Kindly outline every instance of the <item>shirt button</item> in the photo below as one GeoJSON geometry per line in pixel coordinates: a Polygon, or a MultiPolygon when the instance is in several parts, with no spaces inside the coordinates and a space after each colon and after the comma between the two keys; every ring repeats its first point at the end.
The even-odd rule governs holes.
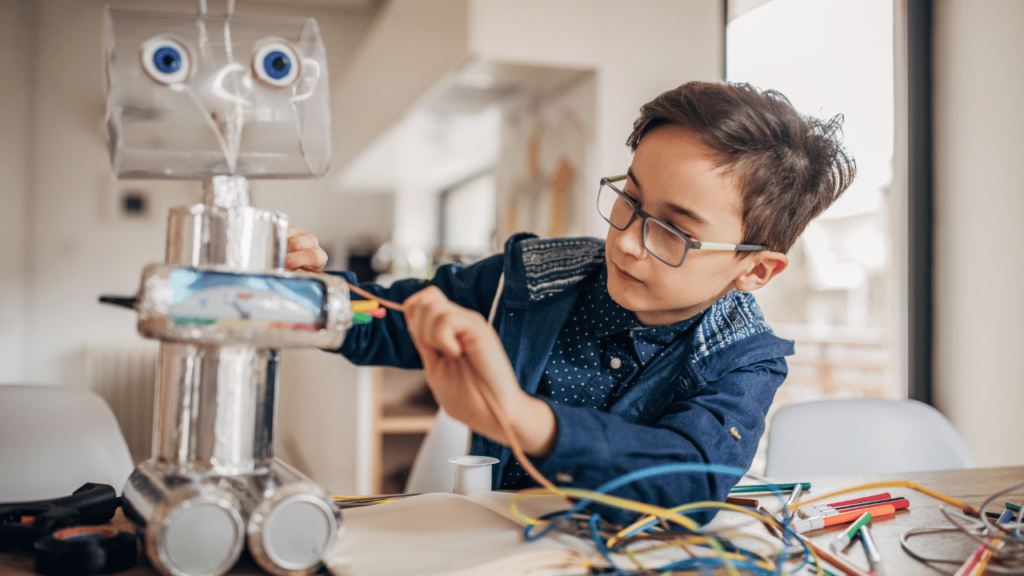
{"type": "Polygon", "coordinates": [[[622,361],[617,357],[613,357],[610,362],[610,365],[612,369],[617,369],[621,367],[622,363],[622,361]]]}
{"type": "Polygon", "coordinates": [[[555,478],[556,481],[561,484],[571,484],[573,481],[573,477],[571,473],[562,471],[556,473],[555,478]]]}
{"type": "Polygon", "coordinates": [[[730,435],[735,439],[741,441],[742,437],[739,431],[736,427],[731,427],[729,430],[730,435]]]}

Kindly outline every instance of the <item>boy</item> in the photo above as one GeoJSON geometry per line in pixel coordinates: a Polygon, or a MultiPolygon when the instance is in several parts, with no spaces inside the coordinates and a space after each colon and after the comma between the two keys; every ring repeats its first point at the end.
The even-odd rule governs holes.
{"type": "MultiPolygon", "coordinates": [[[[488,385],[503,405],[522,447],[542,474],[559,484],[593,489],[626,473],[653,465],[680,462],[713,463],[748,469],[765,426],[765,415],[788,370],[784,358],[793,352],[793,343],[773,335],[751,294],[788,266],[787,252],[806,225],[832,203],[850,184],[856,167],[839,142],[841,117],[826,122],[800,116],[781,94],[744,85],[691,82],[664,93],[643,106],[627,143],[635,152],[627,176],[601,180],[597,208],[610,224],[606,240],[511,237],[502,253],[468,267],[443,266],[429,283],[402,280],[390,288],[366,287],[383,298],[405,303],[406,312],[351,329],[340,351],[355,363],[422,368],[439,405],[474,431],[471,453],[498,457],[493,486],[497,489],[518,489],[534,485],[507,449],[508,441],[476,388],[488,385]]],[[[615,491],[616,495],[669,507],[696,500],[724,500],[738,477],[696,473],[666,475],[635,482],[615,491]]],[[[327,259],[313,237],[297,230],[289,243],[288,267],[321,270],[327,259]]],[[[608,521],[623,523],[633,515],[602,509],[608,521]]]]}

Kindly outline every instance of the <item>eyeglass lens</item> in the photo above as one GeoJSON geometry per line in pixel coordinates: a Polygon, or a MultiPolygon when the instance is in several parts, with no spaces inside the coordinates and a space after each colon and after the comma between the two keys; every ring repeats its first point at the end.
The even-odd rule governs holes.
{"type": "MultiPolygon", "coordinates": [[[[645,248],[653,255],[664,262],[672,266],[680,266],[687,252],[688,247],[686,241],[680,237],[673,231],[657,220],[645,217],[643,221],[643,233],[642,237],[645,248]]],[[[620,230],[624,230],[630,225],[632,220],[637,213],[637,208],[609,183],[603,183],[599,189],[598,204],[598,211],[611,225],[620,230]]]]}

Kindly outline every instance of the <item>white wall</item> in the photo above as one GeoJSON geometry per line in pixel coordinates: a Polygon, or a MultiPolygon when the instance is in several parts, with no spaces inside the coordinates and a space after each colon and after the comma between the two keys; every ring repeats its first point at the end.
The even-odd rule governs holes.
{"type": "MultiPolygon", "coordinates": [[[[625,142],[641,105],[661,92],[690,80],[717,80],[724,75],[724,0],[396,0],[386,5],[340,87],[342,102],[362,113],[348,121],[354,136],[336,156],[345,163],[354,158],[356,168],[363,163],[356,155],[394,126],[432,91],[473,65],[524,65],[547,70],[592,72],[594,81],[587,86],[594,92],[580,116],[595,144],[579,177],[588,190],[604,175],[622,173],[631,159],[625,142]]],[[[432,183],[419,182],[417,186],[401,186],[400,208],[416,205],[409,213],[422,214],[421,204],[434,202],[432,183]]],[[[572,232],[602,236],[607,228],[586,197],[575,207],[583,214],[584,226],[572,232]]],[[[417,234],[413,226],[398,225],[399,233],[429,247],[435,240],[432,234],[417,234]]]]}
{"type": "Polygon", "coordinates": [[[1024,90],[1024,48],[1019,35],[1024,26],[1024,3],[1014,0],[935,1],[934,55],[935,305],[934,393],[937,407],[950,417],[982,465],[1024,465],[1024,454],[1019,449],[1024,427],[1019,408],[1024,404],[1024,376],[1020,361],[1024,347],[1024,299],[1022,295],[1024,248],[1021,230],[1024,219],[1024,190],[1020,168],[1024,155],[1024,110],[1020,101],[1024,90]]]}
{"type": "Polygon", "coordinates": [[[29,380],[28,343],[25,336],[29,321],[27,311],[30,261],[26,238],[29,231],[28,223],[31,177],[29,146],[32,141],[32,90],[35,80],[35,50],[33,38],[37,14],[35,4],[18,0],[0,0],[0,53],[7,54],[6,79],[0,85],[0,153],[0,248],[0,308],[0,382],[23,382],[29,380]]]}
{"type": "MultiPolygon", "coordinates": [[[[595,86],[594,151],[583,176],[586,189],[595,191],[601,176],[624,173],[632,155],[625,143],[641,106],[658,94],[690,80],[721,80],[724,76],[724,10],[722,0],[521,0],[471,0],[470,46],[475,55],[487,60],[593,70],[596,74],[595,86]]],[[[603,237],[607,227],[593,208],[592,200],[586,198],[578,208],[587,214],[586,234],[603,237]]]]}
{"type": "Polygon", "coordinates": [[[338,103],[341,108],[354,113],[335,119],[351,136],[338,143],[333,156],[338,162],[346,163],[352,160],[378,137],[396,123],[416,102],[466,55],[466,13],[468,0],[389,0],[381,10],[346,74],[337,83],[338,103]]]}

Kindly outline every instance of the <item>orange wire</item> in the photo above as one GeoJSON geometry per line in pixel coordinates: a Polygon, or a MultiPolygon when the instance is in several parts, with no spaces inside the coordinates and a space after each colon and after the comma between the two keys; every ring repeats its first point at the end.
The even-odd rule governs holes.
{"type": "Polygon", "coordinates": [[[376,301],[383,307],[395,311],[404,313],[404,307],[400,304],[381,298],[363,289],[352,284],[349,284],[350,290],[367,299],[376,301]]]}

